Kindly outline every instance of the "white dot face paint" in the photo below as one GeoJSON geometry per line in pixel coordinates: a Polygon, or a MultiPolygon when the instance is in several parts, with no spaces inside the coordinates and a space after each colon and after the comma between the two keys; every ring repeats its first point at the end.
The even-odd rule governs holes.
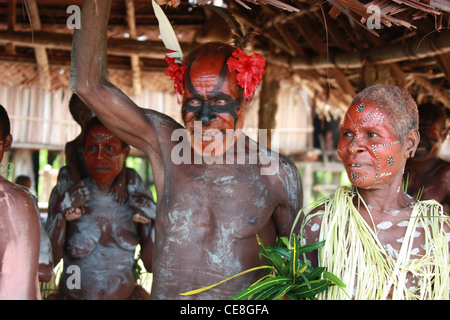
{"type": "Polygon", "coordinates": [[[341,137],[338,146],[338,153],[342,159],[345,168],[352,184],[364,188],[369,188],[374,185],[390,181],[398,172],[403,172],[403,164],[401,160],[400,162],[403,146],[395,134],[392,126],[389,121],[384,121],[387,116],[382,105],[378,105],[370,101],[365,101],[361,103],[355,103],[348,109],[341,128],[341,137]]]}
{"type": "Polygon", "coordinates": [[[97,125],[92,127],[86,135],[85,148],[85,158],[87,167],[92,178],[98,183],[112,182],[119,174],[123,167],[125,160],[125,151],[121,141],[115,136],[105,127],[100,125],[97,125]]]}

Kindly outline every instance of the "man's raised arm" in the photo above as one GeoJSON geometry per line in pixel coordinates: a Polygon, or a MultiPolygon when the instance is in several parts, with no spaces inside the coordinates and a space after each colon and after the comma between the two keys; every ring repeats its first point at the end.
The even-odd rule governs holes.
{"type": "Polygon", "coordinates": [[[122,140],[132,145],[146,153],[153,152],[159,153],[155,132],[152,124],[144,116],[141,108],[137,106],[119,89],[109,82],[107,62],[107,29],[112,0],[89,0],[84,2],[81,19],[81,29],[75,29],[72,47],[72,59],[70,81],[70,87],[101,120],[108,128],[122,140]]]}

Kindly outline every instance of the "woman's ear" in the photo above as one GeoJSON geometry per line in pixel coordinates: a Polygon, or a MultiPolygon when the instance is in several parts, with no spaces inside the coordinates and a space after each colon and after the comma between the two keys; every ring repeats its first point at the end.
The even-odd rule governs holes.
{"type": "Polygon", "coordinates": [[[420,134],[418,130],[419,129],[412,129],[406,134],[405,139],[405,154],[406,158],[410,158],[414,157],[416,150],[420,140],[420,134]]]}

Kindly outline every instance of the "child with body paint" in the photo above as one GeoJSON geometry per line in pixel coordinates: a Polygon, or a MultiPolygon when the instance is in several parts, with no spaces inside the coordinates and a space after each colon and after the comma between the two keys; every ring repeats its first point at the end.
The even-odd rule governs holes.
{"type": "Polygon", "coordinates": [[[141,244],[141,256],[147,271],[152,272],[151,260],[153,244],[151,233],[154,218],[155,206],[148,189],[134,170],[126,167],[126,185],[129,198],[122,204],[118,204],[110,191],[115,181],[125,166],[125,160],[129,151],[129,146],[125,144],[109,131],[97,118],[92,118],[87,125],[84,141],[84,156],[89,176],[82,179],[83,185],[72,185],[70,173],[63,166],[58,177],[58,183],[52,191],[48,219],[45,226],[52,242],[55,265],[62,257],[64,262],[58,293],[49,299],[116,299],[120,300],[133,299],[148,299],[149,295],[140,286],[136,285],[133,272],[136,245],[141,244]]]}
{"type": "Polygon", "coordinates": [[[402,182],[406,160],[414,155],[419,141],[417,105],[411,96],[403,89],[393,86],[376,85],[365,89],[355,97],[344,118],[338,148],[338,152],[351,182],[352,187],[341,187],[331,196],[319,204],[303,218],[301,232],[302,245],[325,240],[325,247],[306,256],[312,265],[326,267],[328,271],[339,277],[347,286],[343,289],[335,287],[320,295],[321,299],[449,299],[449,219],[443,214],[442,205],[434,201],[417,201],[403,191],[402,182]]]}

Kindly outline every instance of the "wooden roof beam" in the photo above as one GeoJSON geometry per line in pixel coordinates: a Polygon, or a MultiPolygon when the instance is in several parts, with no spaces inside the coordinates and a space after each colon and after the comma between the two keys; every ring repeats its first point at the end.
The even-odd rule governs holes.
{"type": "Polygon", "coordinates": [[[235,17],[244,24],[245,24],[255,30],[253,31],[258,34],[265,37],[268,41],[273,43],[274,45],[287,53],[292,56],[295,56],[295,52],[290,48],[282,41],[279,40],[279,37],[277,33],[270,29],[267,30],[257,25],[246,16],[238,13],[234,13],[235,17]]]}
{"type": "Polygon", "coordinates": [[[341,48],[345,51],[349,52],[353,52],[354,48],[347,37],[340,31],[337,22],[333,19],[327,14],[323,17],[324,21],[325,26],[326,24],[326,29],[330,36],[334,41],[335,45],[336,45],[341,48]],[[328,16],[331,19],[327,19],[328,16]]]}
{"type": "MultiPolygon", "coordinates": [[[[51,78],[49,66],[48,58],[45,46],[40,45],[36,45],[34,48],[36,61],[37,63],[40,80],[41,87],[46,90],[51,90],[51,78]]],[[[26,2],[28,7],[29,17],[32,29],[33,30],[40,31],[42,28],[37,5],[36,0],[27,0],[26,2]]]]}
{"type": "Polygon", "coordinates": [[[450,81],[450,53],[445,53],[447,54],[442,54],[436,57],[436,60],[438,64],[441,69],[445,74],[447,79],[450,81]]]}
{"type": "Polygon", "coordinates": [[[285,42],[288,46],[293,56],[298,55],[304,55],[304,53],[303,49],[298,43],[293,36],[291,32],[284,27],[283,25],[279,24],[275,24],[275,28],[279,31],[278,32],[284,40],[285,42]]]}
{"type": "MultiPolygon", "coordinates": [[[[20,32],[20,31],[12,33],[0,30],[0,43],[7,43],[12,42],[18,46],[31,47],[33,48],[40,45],[51,49],[55,49],[71,51],[72,43],[72,34],[66,34],[38,31],[32,33],[28,32],[20,32]]],[[[108,54],[122,56],[130,56],[135,53],[141,57],[164,60],[167,50],[162,42],[163,41],[142,41],[131,39],[114,39],[110,38],[108,41],[108,54]]],[[[187,43],[183,43],[183,51],[187,53],[193,49],[195,45],[187,43]]]]}
{"type": "MultiPolygon", "coordinates": [[[[328,50],[326,45],[322,43],[320,39],[309,24],[305,19],[300,19],[298,22],[298,26],[301,31],[307,39],[307,40],[313,48],[315,50],[320,54],[327,54],[328,50]]],[[[337,83],[342,91],[351,97],[355,95],[355,90],[353,86],[346,76],[342,70],[335,66],[331,66],[329,69],[331,74],[337,81],[337,83]]]]}
{"type": "MultiPolygon", "coordinates": [[[[135,54],[131,54],[131,59],[132,81],[134,94],[139,95],[142,90],[141,74],[140,65],[140,60],[139,55],[135,54]]],[[[126,0],[127,21],[130,32],[130,37],[135,40],[137,36],[136,31],[136,26],[135,13],[134,0],[126,0]]]]}
{"type": "MultiPolygon", "coordinates": [[[[9,0],[8,3],[8,15],[7,30],[10,32],[14,32],[15,28],[16,20],[16,0],[9,0]]],[[[9,54],[14,55],[16,54],[15,45],[12,43],[10,43],[6,45],[6,50],[9,54]]]]}
{"type": "Polygon", "coordinates": [[[450,109],[450,100],[445,94],[440,87],[434,85],[428,80],[421,76],[415,75],[408,75],[407,78],[412,78],[413,81],[417,84],[425,89],[429,95],[433,97],[434,100],[441,102],[444,106],[445,107],[450,109]]]}
{"type": "Polygon", "coordinates": [[[267,58],[270,62],[294,69],[300,69],[307,70],[319,68],[320,69],[335,67],[342,69],[351,68],[361,68],[365,60],[370,61],[375,64],[385,64],[396,63],[401,61],[422,59],[444,54],[450,53],[450,30],[446,29],[431,34],[424,38],[417,37],[408,39],[403,43],[376,47],[372,47],[363,53],[331,52],[311,57],[303,57],[301,56],[291,57],[279,55],[273,55],[267,58]]]}

